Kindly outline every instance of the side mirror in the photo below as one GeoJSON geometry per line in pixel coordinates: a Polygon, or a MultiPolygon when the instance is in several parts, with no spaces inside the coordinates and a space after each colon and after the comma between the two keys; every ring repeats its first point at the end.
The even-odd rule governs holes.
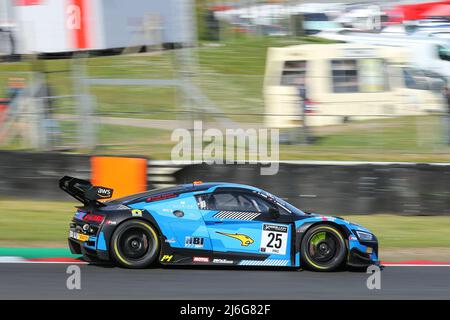
{"type": "Polygon", "coordinates": [[[269,209],[269,213],[274,219],[278,219],[280,216],[279,210],[275,208],[271,208],[269,209]]]}

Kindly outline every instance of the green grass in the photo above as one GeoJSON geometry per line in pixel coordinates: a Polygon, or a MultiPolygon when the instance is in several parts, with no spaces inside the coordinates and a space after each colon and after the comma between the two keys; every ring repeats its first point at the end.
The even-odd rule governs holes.
{"type": "Polygon", "coordinates": [[[137,155],[143,155],[152,158],[157,158],[166,159],[170,158],[170,153],[174,143],[170,141],[171,131],[158,129],[116,125],[101,125],[97,127],[98,133],[98,141],[96,151],[96,153],[108,155],[120,154],[137,155]]]}
{"type": "Polygon", "coordinates": [[[14,240],[19,241],[37,241],[62,242],[67,238],[68,232],[68,224],[76,209],[74,207],[78,202],[70,202],[40,201],[6,200],[0,200],[0,241],[5,240],[10,241],[14,240]]]}
{"type": "Polygon", "coordinates": [[[379,238],[380,246],[386,248],[392,247],[411,248],[444,247],[450,247],[450,216],[434,216],[430,217],[420,216],[377,215],[354,215],[346,217],[351,221],[363,225],[373,232],[379,238]]]}
{"type": "MultiPolygon", "coordinates": [[[[10,243],[16,241],[21,243],[41,241],[63,243],[67,236],[68,224],[75,211],[74,205],[78,205],[76,201],[70,202],[17,200],[0,200],[0,241],[6,241],[10,243]]],[[[354,215],[346,217],[350,221],[361,224],[369,229],[378,236],[382,248],[416,248],[439,247],[450,247],[450,217],[446,216],[401,216],[384,214],[382,215],[354,215]]]]}

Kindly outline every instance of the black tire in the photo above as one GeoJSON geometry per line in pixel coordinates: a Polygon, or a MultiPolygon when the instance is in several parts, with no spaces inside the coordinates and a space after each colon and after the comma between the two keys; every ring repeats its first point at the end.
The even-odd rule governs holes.
{"type": "Polygon", "coordinates": [[[347,250],[346,243],[342,234],[338,228],[332,225],[326,224],[320,224],[309,229],[303,237],[301,245],[301,256],[303,264],[309,269],[316,271],[332,271],[342,266],[346,259],[347,255],[347,250]]]}
{"type": "Polygon", "coordinates": [[[136,269],[149,267],[157,258],[159,254],[160,243],[157,231],[152,225],[142,220],[129,220],[119,225],[114,232],[111,241],[111,256],[118,265],[127,268],[132,268],[136,269]]]}

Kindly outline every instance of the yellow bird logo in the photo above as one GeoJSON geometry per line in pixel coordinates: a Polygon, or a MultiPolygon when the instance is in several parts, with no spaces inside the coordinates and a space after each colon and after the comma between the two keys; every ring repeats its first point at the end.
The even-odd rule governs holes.
{"type": "Polygon", "coordinates": [[[250,237],[246,235],[237,233],[233,234],[221,232],[216,231],[216,233],[224,235],[238,240],[241,241],[241,246],[247,246],[255,242],[254,241],[251,237],[250,237]]]}

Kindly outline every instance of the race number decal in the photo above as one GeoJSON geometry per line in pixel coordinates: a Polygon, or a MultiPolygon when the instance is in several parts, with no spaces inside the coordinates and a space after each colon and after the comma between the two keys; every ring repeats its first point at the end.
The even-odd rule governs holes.
{"type": "Polygon", "coordinates": [[[284,255],[286,254],[286,250],[288,238],[288,227],[286,226],[267,224],[263,224],[260,252],[267,253],[284,255]]]}

